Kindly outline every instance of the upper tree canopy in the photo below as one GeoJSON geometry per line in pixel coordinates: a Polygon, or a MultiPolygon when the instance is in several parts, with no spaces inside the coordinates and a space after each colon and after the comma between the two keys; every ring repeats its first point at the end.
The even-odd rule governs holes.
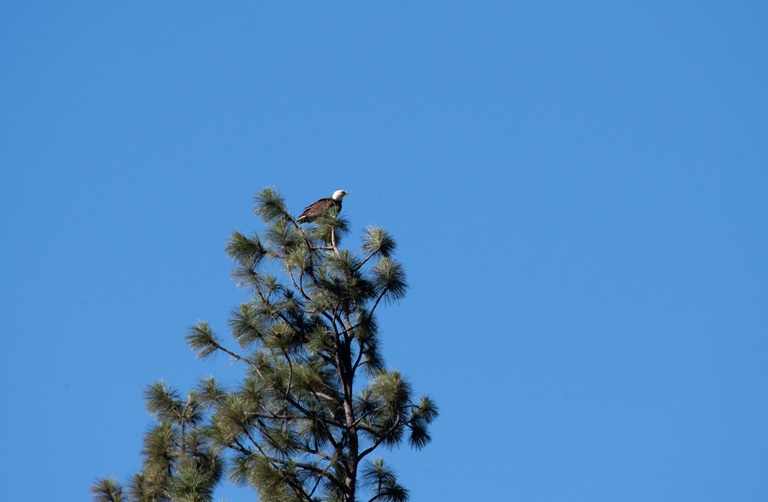
{"type": "MultiPolygon", "coordinates": [[[[299,225],[286,209],[283,197],[271,188],[257,193],[255,212],[267,226],[260,236],[233,232],[225,250],[236,263],[234,278],[250,292],[250,299],[234,310],[229,323],[236,347],[228,345],[204,322],[197,323],[186,336],[189,345],[201,359],[221,352],[243,364],[244,378],[238,388],[229,391],[212,378],[202,380],[184,403],[176,391],[159,382],[147,390],[148,408],[160,424],[146,435],[170,438],[158,454],[145,444],[145,467],[132,483],[132,493],[152,493],[154,498],[134,500],[211,500],[212,488],[221,477],[223,452],[229,452],[226,472],[232,481],[255,488],[263,502],[331,501],[350,502],[358,500],[407,501],[408,493],[381,458],[372,458],[379,446],[395,447],[405,441],[419,450],[430,441],[428,426],[437,415],[437,406],[426,396],[414,401],[410,384],[397,372],[384,369],[375,312],[381,304],[403,298],[407,288],[403,267],[393,258],[395,242],[385,229],[370,227],[364,231],[360,255],[340,247],[350,225],[335,206],[316,218],[313,225],[299,225]],[[197,488],[186,486],[182,475],[198,483],[197,488]],[[148,472],[156,475],[150,482],[148,472]]],[[[103,500],[115,500],[105,495],[121,488],[109,480],[98,481],[92,491],[103,500]]]]}

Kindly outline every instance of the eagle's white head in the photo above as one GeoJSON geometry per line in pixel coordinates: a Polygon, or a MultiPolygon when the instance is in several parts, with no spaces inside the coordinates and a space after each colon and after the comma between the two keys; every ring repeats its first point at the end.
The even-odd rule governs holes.
{"type": "Polygon", "coordinates": [[[342,201],[342,200],[348,193],[347,191],[343,190],[338,190],[333,193],[332,198],[333,200],[338,201],[342,201]]]}

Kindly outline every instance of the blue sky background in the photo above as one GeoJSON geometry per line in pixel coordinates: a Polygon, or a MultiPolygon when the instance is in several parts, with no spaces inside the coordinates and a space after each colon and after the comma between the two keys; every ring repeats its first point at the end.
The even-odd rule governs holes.
{"type": "MultiPolygon", "coordinates": [[[[761,1],[311,2],[5,1],[0,4],[0,299],[3,330],[0,356],[3,499],[11,500],[86,500],[94,477],[111,473],[123,480],[140,467],[141,440],[149,422],[140,393],[160,377],[185,391],[209,373],[235,382],[237,371],[226,358],[197,362],[182,340],[188,326],[205,319],[225,335],[228,312],[246,297],[230,281],[231,264],[222,251],[230,231],[261,229],[251,212],[253,193],[268,185],[284,193],[293,212],[341,187],[350,192],[344,207],[355,235],[371,223],[392,231],[410,280],[409,295],[380,315],[386,364],[409,375],[416,392],[433,395],[442,412],[426,450],[387,453],[415,501],[517,500],[524,501],[760,501],[768,499],[768,258],[768,3],[761,1]]],[[[254,493],[225,488],[218,497],[253,501],[254,493]]]]}

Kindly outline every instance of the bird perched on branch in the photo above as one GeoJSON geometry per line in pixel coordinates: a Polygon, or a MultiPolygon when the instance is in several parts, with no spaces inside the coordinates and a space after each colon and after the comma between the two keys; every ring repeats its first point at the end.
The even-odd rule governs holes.
{"type": "Polygon", "coordinates": [[[321,199],[306,207],[301,215],[295,220],[299,223],[307,223],[313,221],[327,212],[332,207],[336,207],[340,211],[342,207],[342,199],[349,193],[344,190],[336,190],[331,197],[321,199]]]}

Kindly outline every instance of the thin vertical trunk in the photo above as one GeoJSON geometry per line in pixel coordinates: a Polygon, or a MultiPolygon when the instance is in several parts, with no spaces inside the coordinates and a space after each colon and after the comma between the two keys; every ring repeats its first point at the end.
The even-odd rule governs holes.
{"type": "Polygon", "coordinates": [[[347,445],[348,450],[346,456],[347,461],[346,470],[347,477],[344,481],[345,488],[342,494],[342,502],[355,502],[356,481],[359,458],[359,442],[353,403],[354,373],[352,366],[349,340],[345,341],[339,340],[337,346],[337,369],[342,383],[344,398],[344,406],[346,430],[348,440],[347,445]]]}
{"type": "Polygon", "coordinates": [[[181,426],[181,460],[182,462],[186,460],[186,422],[182,417],[181,426]]]}
{"type": "Polygon", "coordinates": [[[355,493],[359,451],[358,436],[355,424],[354,414],[351,408],[351,403],[345,402],[345,412],[348,429],[349,439],[348,444],[349,446],[347,472],[348,477],[345,481],[346,491],[342,500],[344,502],[355,502],[355,493]]]}

